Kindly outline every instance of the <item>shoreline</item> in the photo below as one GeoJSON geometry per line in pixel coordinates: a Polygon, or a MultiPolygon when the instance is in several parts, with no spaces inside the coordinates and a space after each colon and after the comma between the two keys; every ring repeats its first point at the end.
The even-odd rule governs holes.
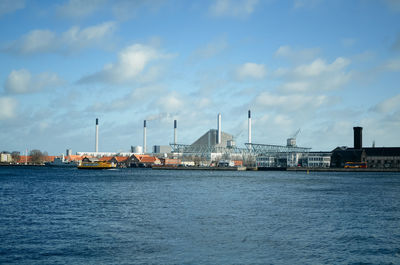
{"type": "MultiPolygon", "coordinates": [[[[279,171],[302,172],[400,172],[400,168],[302,168],[298,167],[284,168],[268,168],[264,167],[260,168],[254,167],[195,167],[197,166],[189,167],[165,166],[154,166],[150,169],[161,170],[194,170],[217,171],[279,171]]],[[[45,165],[35,164],[16,164],[0,163],[0,167],[14,167],[18,168],[23,167],[33,167],[37,168],[40,167],[51,168],[45,165]]]]}
{"type": "Polygon", "coordinates": [[[306,171],[313,172],[400,172],[400,168],[286,168],[287,171],[298,172],[308,172],[306,171]]]}

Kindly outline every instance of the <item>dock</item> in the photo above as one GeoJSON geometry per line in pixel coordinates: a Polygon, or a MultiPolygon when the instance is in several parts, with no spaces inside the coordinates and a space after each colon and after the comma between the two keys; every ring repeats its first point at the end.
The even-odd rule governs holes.
{"type": "Polygon", "coordinates": [[[292,167],[290,168],[286,168],[287,171],[298,172],[308,172],[306,171],[313,172],[400,172],[400,168],[308,168],[296,167],[292,167]]]}

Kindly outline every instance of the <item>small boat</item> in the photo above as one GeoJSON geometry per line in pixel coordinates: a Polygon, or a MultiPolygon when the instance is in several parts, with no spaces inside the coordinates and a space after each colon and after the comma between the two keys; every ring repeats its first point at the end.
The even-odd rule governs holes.
{"type": "Polygon", "coordinates": [[[54,158],[54,160],[50,162],[47,162],[46,161],[45,166],[50,167],[77,167],[78,165],[78,163],[74,161],[69,161],[64,158],[64,156],[60,157],[58,157],[54,158]]]}
{"type": "Polygon", "coordinates": [[[111,169],[116,168],[116,166],[115,164],[111,162],[101,161],[98,161],[94,162],[83,162],[76,168],[81,169],[111,169]]]}

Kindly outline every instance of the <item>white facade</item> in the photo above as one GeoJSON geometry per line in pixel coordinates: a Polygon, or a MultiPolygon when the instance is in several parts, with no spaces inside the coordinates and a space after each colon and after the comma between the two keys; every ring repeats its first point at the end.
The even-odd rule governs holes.
{"type": "Polygon", "coordinates": [[[331,159],[331,153],[326,152],[310,152],[308,155],[307,161],[308,167],[319,168],[325,168],[330,167],[331,159]]]}
{"type": "Polygon", "coordinates": [[[131,148],[131,152],[135,154],[143,154],[143,147],[141,146],[132,146],[131,148]]]}
{"type": "Polygon", "coordinates": [[[6,154],[2,153],[1,155],[0,153],[0,162],[12,162],[12,158],[10,154],[6,154]]]}
{"type": "Polygon", "coordinates": [[[256,163],[257,167],[275,167],[276,165],[276,158],[271,156],[258,156],[256,159],[256,163]]]}

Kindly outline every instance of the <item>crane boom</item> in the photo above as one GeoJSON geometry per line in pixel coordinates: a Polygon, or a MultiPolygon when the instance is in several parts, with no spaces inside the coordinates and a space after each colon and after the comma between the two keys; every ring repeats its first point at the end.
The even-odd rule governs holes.
{"type": "Polygon", "coordinates": [[[291,138],[296,138],[299,133],[300,133],[301,129],[299,128],[293,135],[291,138]]]}

